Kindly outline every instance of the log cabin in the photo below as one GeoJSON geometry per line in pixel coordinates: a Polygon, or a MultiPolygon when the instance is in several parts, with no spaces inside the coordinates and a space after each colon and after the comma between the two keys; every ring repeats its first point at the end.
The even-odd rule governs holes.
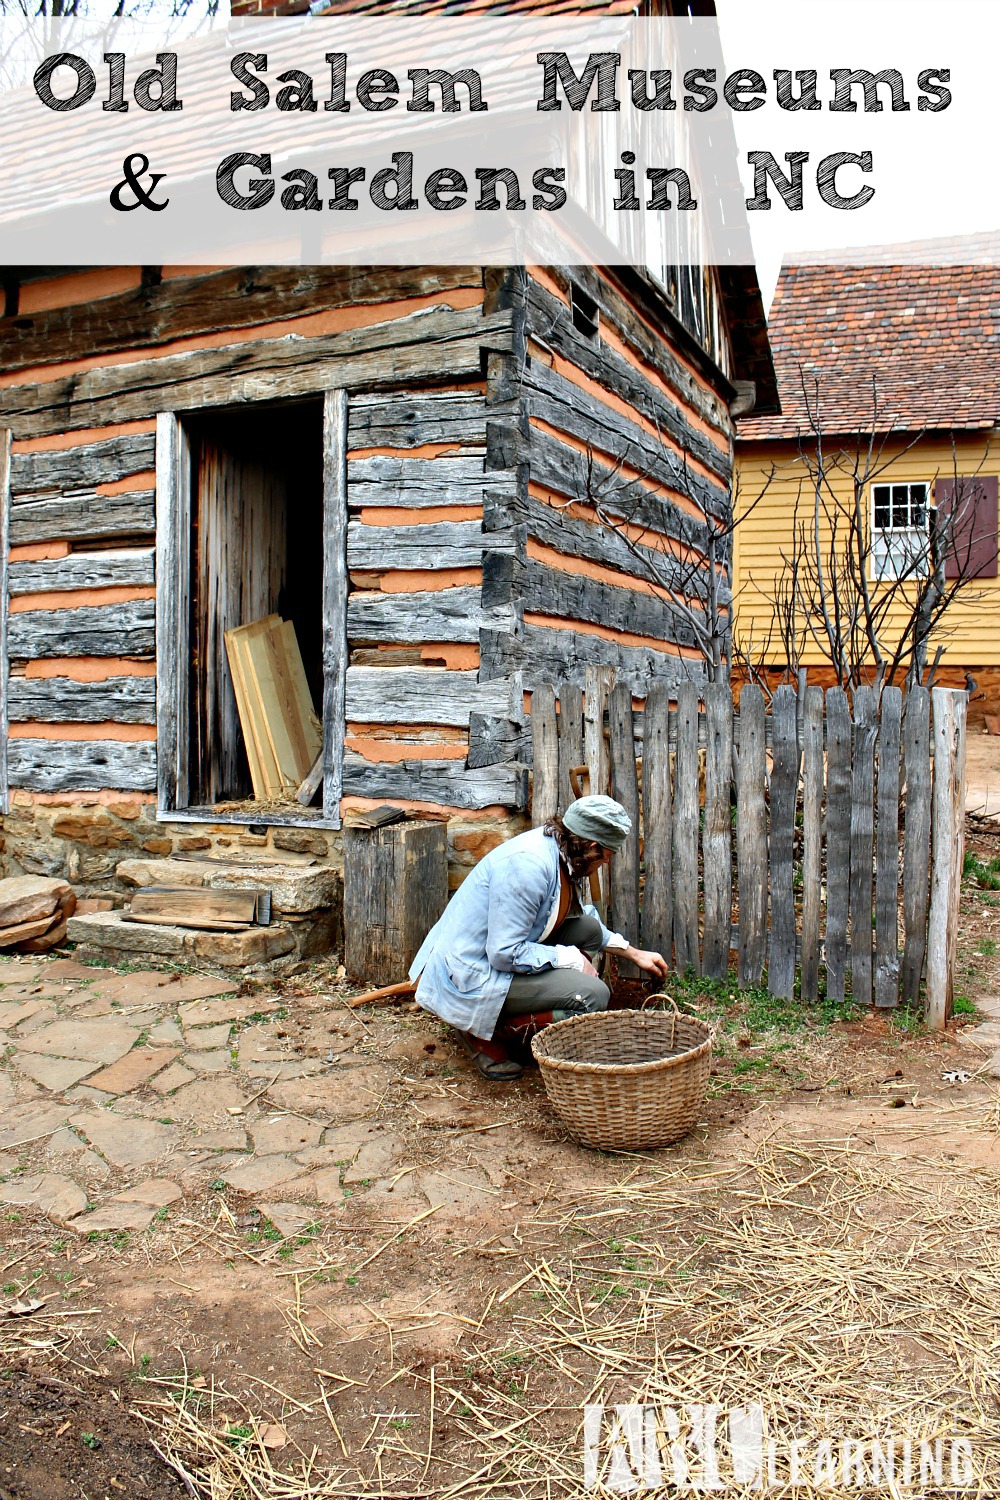
{"type": "Polygon", "coordinates": [[[697,552],[699,520],[729,516],[736,401],[774,411],[777,391],[755,271],[746,267],[548,267],[247,268],[201,271],[183,267],[7,268],[0,307],[0,683],[3,869],[65,874],[88,893],[114,888],[118,860],[202,851],[225,857],[249,846],[338,857],[340,827],[355,812],[386,802],[447,819],[452,879],[523,822],[529,791],[531,691],[540,683],[581,682],[589,664],[612,665],[640,702],[651,680],[704,682],[706,667],[661,583],[665,558],[697,552]],[[313,806],[256,800],[224,638],[227,630],[274,612],[292,622],[322,735],[322,775],[313,806]]]}

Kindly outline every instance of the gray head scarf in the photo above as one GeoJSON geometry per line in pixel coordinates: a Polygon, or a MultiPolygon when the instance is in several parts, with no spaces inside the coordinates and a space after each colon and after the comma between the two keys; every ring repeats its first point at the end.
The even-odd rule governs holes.
{"type": "Polygon", "coordinates": [[[622,848],[632,827],[631,818],[623,806],[608,796],[600,795],[590,795],[578,799],[569,805],[563,816],[563,823],[567,830],[576,836],[599,844],[616,852],[622,848]]]}

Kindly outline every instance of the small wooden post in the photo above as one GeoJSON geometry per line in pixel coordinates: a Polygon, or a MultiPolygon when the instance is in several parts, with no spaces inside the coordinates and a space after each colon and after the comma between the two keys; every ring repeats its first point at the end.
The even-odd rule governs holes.
{"type": "MultiPolygon", "coordinates": [[[[604,730],[604,719],[608,704],[609,695],[615,683],[615,668],[607,665],[588,665],[585,670],[584,690],[585,694],[584,717],[584,758],[589,772],[589,789],[592,794],[608,794],[610,789],[610,761],[609,742],[604,730]]],[[[598,909],[603,920],[606,916],[610,897],[609,871],[606,865],[599,871],[601,898],[598,909]]]]}
{"type": "Polygon", "coordinates": [[[898,908],[899,904],[899,852],[898,829],[902,695],[900,688],[890,686],[883,689],[878,744],[878,758],[875,899],[875,962],[874,995],[875,1005],[880,1008],[895,1008],[899,999],[898,908]]]}
{"type": "Polygon", "coordinates": [[[732,908],[732,838],[731,795],[733,760],[733,701],[730,686],[724,683],[709,683],[705,689],[706,738],[706,786],[703,840],[704,908],[703,973],[710,978],[724,979],[728,973],[732,908]]]}
{"type": "Polygon", "coordinates": [[[801,992],[803,1000],[814,1004],[818,999],[821,911],[822,806],[824,778],[824,755],[823,732],[824,696],[821,687],[814,686],[805,688],[803,725],[803,845],[801,992]]]}
{"type": "Polygon", "coordinates": [[[830,688],[826,696],[827,732],[827,788],[825,828],[827,893],[825,955],[828,999],[840,1004],[845,999],[850,879],[850,838],[852,759],[852,740],[850,710],[846,692],[841,688],[830,688]]]}
{"type": "Polygon", "coordinates": [[[559,778],[558,797],[558,809],[561,814],[576,797],[569,778],[570,770],[582,764],[584,760],[583,729],[583,695],[579,684],[559,683],[559,696],[558,774],[559,778]]]}
{"type": "Polygon", "coordinates": [[[798,775],[797,706],[795,689],[788,683],[776,689],[772,704],[772,761],[770,815],[770,878],[771,912],[768,970],[768,990],[773,995],[789,999],[794,995],[796,925],[794,895],[793,860],[798,775]]]}
{"type": "Polygon", "coordinates": [[[854,744],[851,797],[850,852],[850,897],[852,996],[855,1003],[871,1005],[873,997],[873,920],[874,769],[875,746],[877,730],[877,705],[874,689],[862,686],[855,689],[854,744]]]}
{"type": "MultiPolygon", "coordinates": [[[[628,683],[619,683],[611,692],[609,705],[612,794],[625,808],[632,820],[632,830],[624,846],[611,860],[611,914],[613,927],[634,944],[639,927],[639,796],[633,722],[632,693],[628,683]]],[[[635,973],[634,966],[621,961],[621,973],[635,973]]]]}
{"type": "Polygon", "coordinates": [[[694,683],[686,682],[679,685],[677,693],[677,737],[673,817],[674,940],[677,968],[681,971],[691,968],[700,972],[698,914],[699,772],[698,734],[699,708],[698,689],[694,683]]]}
{"type": "Polygon", "coordinates": [[[930,693],[926,687],[913,687],[907,695],[903,734],[906,799],[904,831],[903,887],[904,948],[901,979],[903,1004],[914,1006],[918,1005],[926,950],[931,830],[930,693]]]}
{"type": "Polygon", "coordinates": [[[373,829],[348,827],[344,833],[344,896],[345,964],[350,978],[359,983],[388,985],[405,979],[413,959],[428,931],[444,910],[448,897],[446,824],[440,821],[414,820],[373,829]]]}
{"type": "Polygon", "coordinates": [[[669,693],[666,684],[654,683],[650,687],[645,703],[644,718],[642,803],[643,811],[645,872],[641,919],[641,940],[643,948],[661,953],[671,965],[673,914],[672,885],[672,842],[671,779],[669,737],[669,693]]]}
{"type": "Polygon", "coordinates": [[[533,762],[531,811],[533,826],[540,826],[556,814],[558,807],[558,729],[555,704],[555,691],[549,683],[541,683],[536,686],[532,694],[530,721],[531,725],[533,762]]]}
{"type": "Polygon", "coordinates": [[[952,1012],[962,870],[964,861],[965,773],[967,695],[962,691],[936,687],[932,691],[934,762],[932,812],[932,855],[927,950],[926,1019],[929,1028],[943,1031],[952,1012]]]}
{"type": "Polygon", "coordinates": [[[741,989],[759,984],[765,961],[767,940],[768,852],[765,788],[766,771],[764,699],[760,687],[746,683],[741,690],[739,707],[740,723],[737,805],[737,835],[739,914],[738,978],[741,989]]]}

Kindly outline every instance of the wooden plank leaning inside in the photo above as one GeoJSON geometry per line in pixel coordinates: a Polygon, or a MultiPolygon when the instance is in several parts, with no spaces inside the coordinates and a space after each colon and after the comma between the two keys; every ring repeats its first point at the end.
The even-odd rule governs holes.
{"type": "Polygon", "coordinates": [[[293,625],[275,614],[225,632],[225,642],[255,795],[258,800],[292,800],[313,767],[322,748],[322,728],[314,709],[293,625]]]}

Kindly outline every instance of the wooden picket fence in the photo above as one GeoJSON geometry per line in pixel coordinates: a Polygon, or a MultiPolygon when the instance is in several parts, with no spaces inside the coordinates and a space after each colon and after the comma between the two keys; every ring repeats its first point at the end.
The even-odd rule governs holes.
{"type": "Polygon", "coordinates": [[[904,700],[899,688],[858,688],[851,702],[843,689],[778,687],[769,706],[758,686],[744,685],[737,703],[728,684],[652,686],[641,710],[635,711],[630,687],[613,683],[613,668],[589,668],[585,685],[538,686],[532,700],[533,820],[538,825],[584,790],[608,791],[627,808],[640,832],[613,861],[600,894],[613,926],[666,956],[672,967],[722,979],[729,971],[733,949],[741,988],[766,983],[774,996],[793,996],[797,970],[803,999],[844,999],[848,978],[854,1000],[884,1008],[918,1004],[924,979],[929,1021],[940,1027],[950,1012],[964,839],[965,693],[917,688],[904,700]]]}

